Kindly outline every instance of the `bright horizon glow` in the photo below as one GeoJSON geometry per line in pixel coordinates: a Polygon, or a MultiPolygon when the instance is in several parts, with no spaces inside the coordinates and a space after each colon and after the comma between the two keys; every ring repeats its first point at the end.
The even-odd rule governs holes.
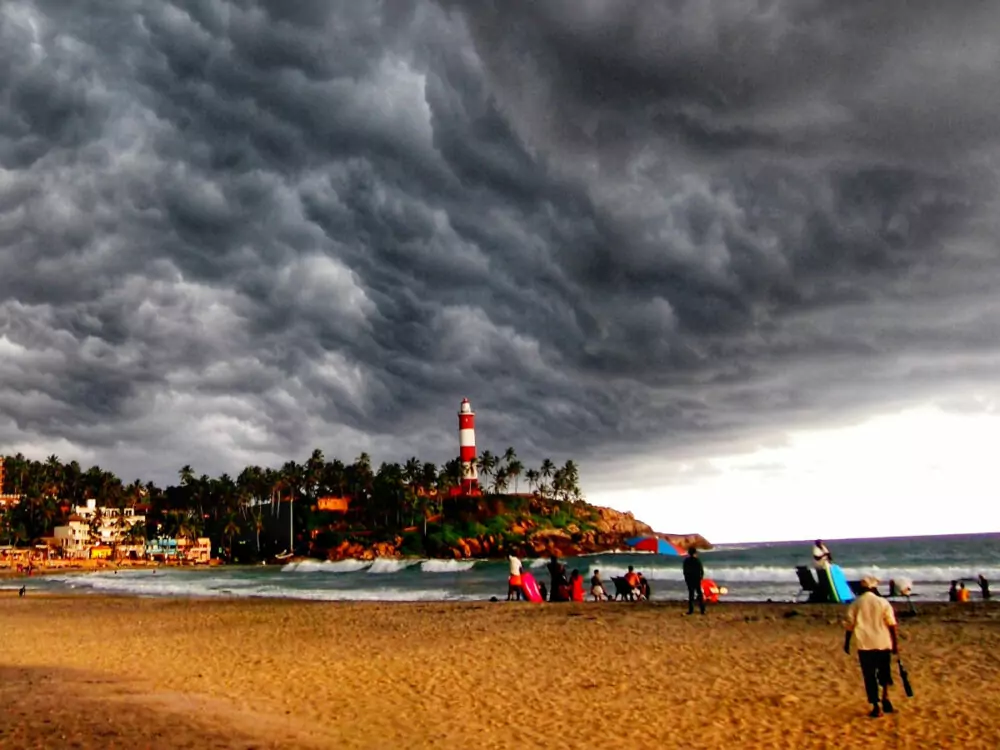
{"type": "MultiPolygon", "coordinates": [[[[588,502],[628,511],[660,532],[701,534],[714,544],[985,533],[1000,531],[1000,417],[991,403],[981,414],[953,414],[931,406],[875,418],[855,427],[789,433],[787,445],[740,455],[718,456],[704,460],[714,471],[681,484],[588,494],[588,502]]],[[[683,469],[685,462],[677,461],[670,469],[683,469]]]]}

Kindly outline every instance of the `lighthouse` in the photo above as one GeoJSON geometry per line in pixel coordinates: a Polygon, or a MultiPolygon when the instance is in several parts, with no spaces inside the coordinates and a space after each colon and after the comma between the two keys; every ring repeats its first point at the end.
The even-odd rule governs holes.
{"type": "Polygon", "coordinates": [[[464,494],[479,494],[475,432],[475,413],[472,409],[468,398],[463,398],[458,414],[459,420],[459,437],[461,472],[461,489],[464,494]]]}

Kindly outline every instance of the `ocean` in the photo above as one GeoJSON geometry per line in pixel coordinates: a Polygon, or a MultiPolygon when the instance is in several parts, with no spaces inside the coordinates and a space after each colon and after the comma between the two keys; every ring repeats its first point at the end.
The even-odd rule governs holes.
{"type": "MultiPolygon", "coordinates": [[[[29,590],[142,596],[259,597],[338,601],[472,601],[506,597],[507,562],[503,561],[409,560],[380,559],[370,562],[349,560],[336,562],[312,561],[254,567],[170,568],[45,575],[38,577],[0,580],[0,588],[13,589],[27,583],[29,590]]],[[[892,578],[913,581],[913,601],[946,601],[950,581],[986,575],[1000,596],[1000,534],[958,536],[827,541],[835,562],[841,565],[850,581],[872,573],[886,583],[892,578]]],[[[734,545],[723,545],[700,554],[708,576],[729,590],[722,601],[795,601],[799,587],[794,567],[811,564],[811,541],[734,545]]],[[[568,570],[579,569],[588,581],[593,569],[599,569],[608,589],[613,592],[610,576],[623,574],[629,564],[649,579],[653,600],[683,600],[686,596],[679,557],[617,552],[565,559],[568,570]]],[[[523,561],[539,580],[549,583],[542,558],[523,561]]],[[[967,582],[975,601],[981,596],[977,585],[967,582]]]]}

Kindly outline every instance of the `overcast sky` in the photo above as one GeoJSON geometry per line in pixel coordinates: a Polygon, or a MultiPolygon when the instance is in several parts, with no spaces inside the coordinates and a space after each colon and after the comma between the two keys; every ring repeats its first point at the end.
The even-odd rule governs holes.
{"type": "Polygon", "coordinates": [[[306,457],[314,446],[348,461],[364,450],[380,460],[447,460],[457,453],[457,404],[467,395],[478,412],[478,449],[515,447],[525,462],[577,460],[589,499],[632,510],[662,531],[699,531],[720,541],[1000,529],[997,461],[983,445],[1000,445],[1000,267],[997,180],[1000,151],[1000,5],[991,3],[698,0],[397,1],[267,0],[10,0],[0,4],[0,451],[63,456],[166,484],[186,462],[209,474],[306,457]]]}

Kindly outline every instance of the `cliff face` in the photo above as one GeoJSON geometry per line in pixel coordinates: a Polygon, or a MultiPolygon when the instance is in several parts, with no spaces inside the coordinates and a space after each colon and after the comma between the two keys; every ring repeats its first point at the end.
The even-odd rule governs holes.
{"type": "MultiPolygon", "coordinates": [[[[427,537],[419,536],[420,553],[430,556],[459,559],[472,558],[501,558],[512,553],[524,557],[549,556],[574,556],[626,548],[625,541],[635,536],[656,535],[684,549],[693,546],[699,549],[708,549],[712,546],[700,535],[656,534],[650,526],[634,518],[632,513],[581,503],[572,504],[528,495],[495,495],[475,498],[459,498],[447,501],[441,522],[429,526],[427,537]]],[[[411,534],[410,542],[401,536],[373,544],[347,540],[326,552],[329,559],[373,559],[377,557],[400,557],[405,553],[414,554],[417,541],[411,534]]]]}

